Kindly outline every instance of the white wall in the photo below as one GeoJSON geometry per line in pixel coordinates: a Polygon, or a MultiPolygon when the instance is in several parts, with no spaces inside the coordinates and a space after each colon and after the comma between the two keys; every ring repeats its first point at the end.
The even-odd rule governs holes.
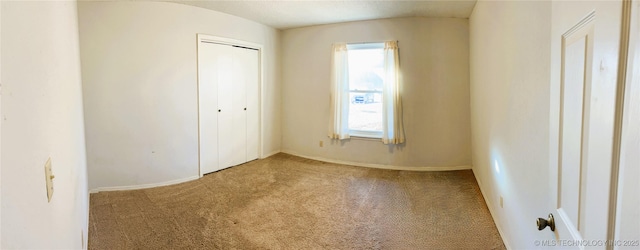
{"type": "Polygon", "coordinates": [[[281,104],[279,74],[279,51],[280,35],[278,30],[241,18],[196,7],[172,3],[152,2],[80,2],[79,9],[80,35],[83,77],[83,90],[86,114],[87,157],[90,189],[105,187],[132,186],[173,181],[198,175],[198,156],[197,67],[196,34],[201,33],[263,44],[265,53],[264,78],[265,114],[264,129],[265,133],[264,152],[268,153],[280,150],[281,134],[280,122],[281,104]]]}
{"type": "Polygon", "coordinates": [[[2,111],[2,143],[1,208],[2,249],[26,248],[31,249],[77,249],[86,246],[88,218],[88,202],[81,84],[76,2],[30,2],[2,1],[2,51],[1,55],[2,111]],[[49,156],[52,160],[52,169],[54,176],[54,192],[51,202],[47,202],[44,173],[44,164],[49,156]]]}
{"type": "Polygon", "coordinates": [[[506,244],[513,249],[527,249],[535,247],[534,240],[549,237],[535,227],[534,220],[539,217],[546,217],[539,211],[548,211],[548,203],[546,195],[549,188],[548,178],[549,132],[549,101],[551,5],[549,1],[524,2],[506,1],[478,1],[470,19],[471,111],[473,170],[506,244]],[[503,196],[504,208],[500,208],[499,197],[503,196]]]}
{"type": "Polygon", "coordinates": [[[451,18],[398,18],[315,26],[282,31],[283,55],[282,59],[283,71],[283,151],[301,155],[343,161],[400,166],[423,167],[427,166],[436,167],[470,165],[469,76],[468,20],[451,18]],[[400,49],[400,60],[404,89],[402,96],[407,144],[397,147],[385,145],[378,141],[354,139],[338,142],[327,139],[329,116],[329,89],[331,45],[336,42],[377,42],[397,39],[400,49]],[[324,141],[324,147],[319,147],[319,141],[324,141]]]}

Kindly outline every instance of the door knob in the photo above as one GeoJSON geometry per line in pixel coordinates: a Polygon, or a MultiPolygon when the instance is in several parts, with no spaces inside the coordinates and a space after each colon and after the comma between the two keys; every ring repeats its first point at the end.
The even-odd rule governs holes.
{"type": "Polygon", "coordinates": [[[548,226],[549,226],[552,231],[555,231],[555,223],[553,215],[550,213],[548,217],[548,219],[540,218],[538,218],[536,222],[537,224],[538,230],[542,230],[548,226]]]}
{"type": "Polygon", "coordinates": [[[221,109],[219,109],[218,112],[221,112],[221,109]]]}

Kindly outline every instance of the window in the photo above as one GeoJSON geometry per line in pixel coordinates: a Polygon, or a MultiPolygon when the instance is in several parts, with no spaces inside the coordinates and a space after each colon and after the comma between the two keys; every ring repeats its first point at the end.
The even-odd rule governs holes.
{"type": "Polygon", "coordinates": [[[339,43],[333,44],[333,48],[331,72],[330,125],[328,136],[333,139],[344,140],[352,136],[378,138],[385,144],[400,144],[405,142],[402,118],[400,72],[397,41],[389,41],[382,43],[374,43],[352,44],[339,43]]]}
{"type": "Polygon", "coordinates": [[[384,43],[367,43],[363,44],[347,45],[348,61],[349,83],[349,107],[348,122],[349,134],[352,136],[382,138],[383,125],[382,98],[384,75],[384,43]]]}

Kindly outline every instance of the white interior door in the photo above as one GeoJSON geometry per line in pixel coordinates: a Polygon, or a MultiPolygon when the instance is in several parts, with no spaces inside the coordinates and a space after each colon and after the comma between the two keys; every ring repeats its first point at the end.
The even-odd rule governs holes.
{"type": "Polygon", "coordinates": [[[246,125],[247,121],[246,106],[247,95],[246,91],[248,82],[247,81],[247,75],[249,72],[247,66],[250,62],[243,57],[244,53],[248,49],[232,47],[234,57],[232,69],[233,79],[231,89],[230,91],[225,93],[221,92],[220,94],[231,98],[232,105],[230,109],[232,120],[231,128],[226,133],[224,136],[229,138],[223,143],[230,151],[228,156],[230,166],[241,164],[246,162],[246,125]]]}
{"type": "Polygon", "coordinates": [[[622,5],[620,1],[600,1],[596,2],[576,1],[553,1],[552,6],[552,71],[551,136],[550,189],[552,197],[549,212],[555,216],[555,239],[570,240],[553,242],[564,247],[588,248],[599,240],[607,240],[608,219],[613,141],[613,136],[619,51],[622,5]]]}
{"type": "Polygon", "coordinates": [[[201,175],[219,170],[218,137],[218,87],[227,85],[220,84],[230,80],[230,55],[228,51],[228,46],[217,44],[201,42],[198,48],[198,84],[199,106],[199,144],[200,166],[201,175]]]}
{"type": "Polygon", "coordinates": [[[231,69],[232,81],[218,93],[220,100],[225,100],[220,102],[228,105],[220,114],[225,119],[219,119],[226,124],[219,124],[219,144],[221,152],[220,165],[222,168],[236,165],[258,158],[258,135],[259,119],[258,107],[259,77],[258,51],[254,49],[250,49],[241,47],[231,47],[233,58],[231,69]]]}
{"type": "Polygon", "coordinates": [[[226,168],[237,164],[237,158],[239,148],[238,137],[238,133],[236,121],[239,118],[236,116],[238,103],[233,100],[237,98],[237,88],[245,89],[237,81],[237,68],[235,56],[235,50],[230,45],[222,45],[224,47],[225,59],[225,81],[220,83],[218,89],[218,141],[219,165],[220,169],[226,168]]]}
{"type": "Polygon", "coordinates": [[[240,55],[246,63],[244,67],[246,67],[245,75],[247,99],[246,100],[246,108],[247,106],[246,114],[247,118],[246,123],[246,161],[256,160],[259,156],[259,116],[260,118],[259,107],[260,98],[259,93],[259,54],[258,50],[246,49],[241,51],[240,55]]]}
{"type": "Polygon", "coordinates": [[[259,146],[259,125],[260,57],[259,50],[207,41],[201,41],[198,48],[198,56],[199,130],[200,173],[206,174],[258,158],[259,146]]]}

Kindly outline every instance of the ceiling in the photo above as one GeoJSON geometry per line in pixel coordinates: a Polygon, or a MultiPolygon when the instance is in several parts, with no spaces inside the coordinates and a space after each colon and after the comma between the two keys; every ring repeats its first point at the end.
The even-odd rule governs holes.
{"type": "Polygon", "coordinates": [[[320,1],[300,0],[276,1],[272,0],[250,1],[243,0],[235,1],[201,0],[197,1],[185,0],[168,0],[173,2],[200,7],[230,14],[251,20],[279,29],[287,29],[315,25],[386,18],[405,17],[440,17],[469,18],[477,0],[423,0],[403,1],[385,0],[381,1],[363,0],[333,1],[319,0],[320,1]]]}

